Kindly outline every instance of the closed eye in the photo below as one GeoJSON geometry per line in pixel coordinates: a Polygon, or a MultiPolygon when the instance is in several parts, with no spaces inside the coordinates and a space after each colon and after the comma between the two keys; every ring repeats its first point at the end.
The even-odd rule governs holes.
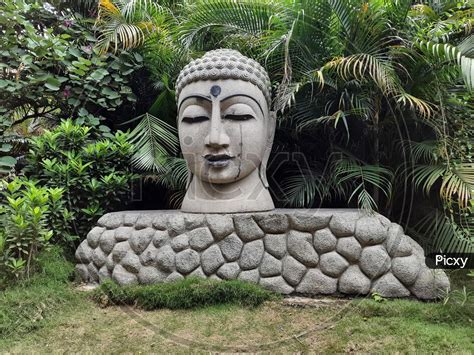
{"type": "Polygon", "coordinates": [[[235,115],[229,114],[224,116],[224,119],[233,120],[242,121],[251,119],[256,118],[252,115],[248,114],[240,115],[235,115]]]}
{"type": "Polygon", "coordinates": [[[209,120],[210,119],[206,116],[198,116],[194,117],[186,116],[182,118],[182,121],[188,123],[197,123],[209,120]]]}

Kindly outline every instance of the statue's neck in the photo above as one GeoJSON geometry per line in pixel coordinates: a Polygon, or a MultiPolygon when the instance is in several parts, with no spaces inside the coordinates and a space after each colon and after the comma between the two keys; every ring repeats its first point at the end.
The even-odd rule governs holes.
{"type": "Polygon", "coordinates": [[[246,177],[235,182],[226,184],[214,184],[200,180],[194,175],[186,193],[181,209],[183,212],[208,213],[227,213],[248,212],[265,211],[274,209],[274,205],[268,190],[263,184],[259,176],[258,168],[246,177]]]}

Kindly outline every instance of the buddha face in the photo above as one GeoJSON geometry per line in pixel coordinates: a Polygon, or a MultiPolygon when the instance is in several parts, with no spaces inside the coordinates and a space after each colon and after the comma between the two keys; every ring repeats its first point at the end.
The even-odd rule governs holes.
{"type": "Polygon", "coordinates": [[[192,174],[203,181],[215,184],[225,184],[237,181],[244,178],[257,169],[262,163],[271,145],[273,130],[268,106],[264,96],[258,87],[249,82],[241,80],[227,79],[229,80],[211,80],[192,82],[181,90],[178,100],[178,129],[181,148],[184,157],[192,174]]]}

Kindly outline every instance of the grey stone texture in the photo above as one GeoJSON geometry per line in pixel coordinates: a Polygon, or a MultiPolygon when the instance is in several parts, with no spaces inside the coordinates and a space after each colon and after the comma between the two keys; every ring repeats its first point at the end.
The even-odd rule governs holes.
{"type": "Polygon", "coordinates": [[[195,250],[200,251],[204,250],[211,245],[214,241],[213,237],[211,233],[207,227],[202,227],[193,230],[187,233],[189,237],[189,244],[191,248],[195,250]]]}
{"type": "Polygon", "coordinates": [[[301,263],[289,255],[285,257],[283,263],[283,267],[282,276],[290,285],[295,286],[300,282],[307,270],[306,266],[301,263]]]}
{"type": "Polygon", "coordinates": [[[342,256],[336,252],[330,252],[321,255],[320,260],[319,267],[323,273],[329,276],[335,277],[339,277],[346,269],[349,265],[349,262],[342,256]]]}
{"type": "Polygon", "coordinates": [[[189,249],[180,252],[176,256],[176,267],[178,271],[185,274],[189,273],[195,269],[200,265],[200,257],[199,253],[193,250],[189,249]]]}
{"type": "Polygon", "coordinates": [[[371,282],[367,276],[360,270],[359,266],[355,265],[350,265],[346,270],[339,279],[339,292],[350,295],[363,295],[368,294],[371,286],[371,282]]]}
{"type": "Polygon", "coordinates": [[[283,294],[289,294],[293,292],[294,288],[289,285],[288,284],[281,276],[275,276],[277,277],[260,278],[260,280],[259,284],[264,287],[272,291],[283,294]]]}
{"type": "Polygon", "coordinates": [[[238,214],[234,216],[234,224],[236,232],[240,239],[245,242],[249,242],[258,239],[263,238],[265,234],[252,217],[252,215],[238,215],[238,214]]]}
{"type": "Polygon", "coordinates": [[[149,228],[146,228],[134,231],[128,241],[132,249],[138,254],[142,253],[148,246],[151,242],[153,237],[154,237],[155,231],[153,228],[147,227],[149,228]]]}
{"type": "Polygon", "coordinates": [[[355,237],[345,237],[339,239],[337,243],[336,251],[341,255],[351,262],[355,262],[359,260],[362,251],[362,247],[355,237]]]}
{"type": "Polygon", "coordinates": [[[243,247],[243,243],[234,232],[232,234],[226,237],[220,242],[220,246],[223,256],[229,261],[234,261],[238,259],[241,253],[242,247],[243,247]]]}
{"type": "Polygon", "coordinates": [[[377,245],[364,248],[362,251],[359,266],[360,264],[361,269],[369,278],[373,279],[385,273],[390,269],[391,263],[390,258],[384,247],[381,245],[377,245]]]}
{"type": "Polygon", "coordinates": [[[281,274],[282,264],[282,262],[268,253],[264,253],[263,259],[260,265],[260,274],[262,277],[266,277],[277,276],[281,274]]]}
{"type": "Polygon", "coordinates": [[[202,253],[201,258],[201,265],[204,272],[208,275],[215,273],[219,267],[225,263],[225,260],[222,254],[218,245],[214,244],[202,253]]]}
{"type": "Polygon", "coordinates": [[[356,221],[356,225],[355,236],[362,245],[375,245],[384,242],[387,237],[387,227],[383,225],[381,220],[372,216],[365,216],[356,221]]]}
{"type": "Polygon", "coordinates": [[[97,247],[99,244],[100,237],[103,232],[105,231],[105,228],[101,227],[94,227],[87,235],[87,239],[88,243],[91,248],[97,248],[97,247]]]}
{"type": "Polygon", "coordinates": [[[266,234],[264,238],[264,243],[266,251],[275,257],[281,259],[286,253],[287,249],[286,245],[287,243],[287,239],[286,234],[266,234]]]}
{"type": "Polygon", "coordinates": [[[289,254],[302,263],[310,267],[314,267],[318,264],[319,258],[318,254],[315,251],[311,242],[312,238],[311,234],[307,233],[300,232],[292,230],[288,233],[288,237],[287,244],[289,254]]]}
{"type": "Polygon", "coordinates": [[[232,217],[229,215],[225,215],[211,214],[206,216],[207,224],[213,235],[216,240],[221,240],[233,232],[234,232],[234,226],[232,217]]]}
{"type": "Polygon", "coordinates": [[[371,293],[377,293],[384,297],[398,298],[401,297],[407,297],[410,295],[410,291],[391,273],[388,273],[381,276],[378,280],[377,279],[372,287],[371,293]]]}
{"type": "Polygon", "coordinates": [[[319,269],[310,269],[306,274],[303,279],[300,283],[296,288],[296,292],[303,294],[314,295],[322,294],[327,295],[336,293],[338,280],[337,278],[333,278],[323,274],[319,269]]]}
{"type": "Polygon", "coordinates": [[[276,214],[269,213],[264,214],[257,214],[254,218],[262,230],[266,233],[276,234],[281,233],[285,233],[289,228],[289,224],[287,215],[282,214],[274,213],[276,214]]]}
{"type": "Polygon", "coordinates": [[[172,238],[172,239],[170,243],[171,246],[174,251],[178,252],[183,250],[189,248],[189,236],[185,234],[183,234],[172,238]]]}
{"type": "Polygon", "coordinates": [[[226,280],[230,280],[235,279],[237,278],[240,272],[240,268],[237,262],[232,262],[234,263],[228,263],[221,266],[217,272],[217,275],[221,278],[226,280]]]}
{"type": "Polygon", "coordinates": [[[256,268],[260,265],[264,252],[264,244],[262,240],[255,240],[244,245],[239,261],[239,264],[242,270],[247,270],[256,268]]]}
{"type": "Polygon", "coordinates": [[[314,233],[313,240],[313,244],[316,251],[320,254],[326,253],[335,250],[337,241],[336,237],[332,234],[329,228],[323,228],[325,229],[318,230],[314,233]]]}
{"type": "Polygon", "coordinates": [[[439,299],[445,295],[450,286],[449,280],[442,270],[429,270],[424,261],[424,251],[413,239],[406,235],[400,226],[377,214],[368,215],[356,210],[286,210],[282,209],[268,212],[237,214],[192,214],[175,211],[135,211],[111,213],[103,216],[76,250],[77,265],[75,269],[78,279],[84,282],[95,283],[111,278],[122,285],[170,282],[191,276],[224,280],[237,279],[257,283],[273,291],[285,294],[328,295],[334,294],[363,295],[376,292],[385,297],[415,297],[428,300],[439,299]]]}

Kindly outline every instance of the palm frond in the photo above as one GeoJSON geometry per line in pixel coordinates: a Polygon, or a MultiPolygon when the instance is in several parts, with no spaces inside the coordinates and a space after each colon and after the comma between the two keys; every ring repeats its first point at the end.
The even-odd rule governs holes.
{"type": "Polygon", "coordinates": [[[420,188],[427,196],[437,184],[440,184],[439,194],[442,199],[449,204],[456,203],[462,209],[468,207],[469,201],[473,199],[474,189],[474,164],[470,163],[463,163],[450,166],[446,164],[430,165],[419,165],[414,167],[410,174],[411,174],[416,188],[420,188]]]}
{"type": "Polygon", "coordinates": [[[421,142],[417,142],[409,140],[401,140],[399,143],[400,148],[406,152],[405,154],[409,153],[411,156],[414,162],[435,162],[440,156],[439,152],[440,148],[439,146],[439,142],[435,140],[426,140],[421,142]]]}
{"type": "Polygon", "coordinates": [[[327,196],[327,186],[324,182],[324,176],[312,169],[304,169],[302,170],[298,169],[290,172],[292,175],[286,178],[282,181],[282,188],[285,194],[285,200],[287,204],[296,207],[305,207],[312,206],[315,202],[316,197],[321,201],[327,196]]]}
{"type": "Polygon", "coordinates": [[[446,215],[440,211],[436,210],[434,212],[426,214],[414,227],[417,232],[428,237],[433,252],[454,253],[474,253],[474,240],[473,236],[474,226],[474,219],[471,215],[459,221],[454,220],[454,218],[446,215]]]}
{"type": "Polygon", "coordinates": [[[178,142],[176,129],[158,118],[148,113],[146,113],[136,119],[141,119],[139,123],[130,134],[130,141],[134,146],[135,153],[132,157],[132,165],[139,170],[150,171],[154,171],[159,172],[166,160],[167,156],[176,152],[178,146],[178,142]]]}
{"type": "Polygon", "coordinates": [[[445,43],[437,43],[430,41],[426,41],[421,40],[414,43],[420,50],[432,55],[439,59],[443,60],[447,60],[455,62],[459,67],[463,76],[464,81],[467,87],[472,91],[474,87],[474,58],[471,58],[463,54],[460,49],[455,46],[445,43]]]}
{"type": "Polygon", "coordinates": [[[337,181],[341,183],[349,183],[352,188],[352,192],[348,199],[349,203],[356,195],[359,208],[366,210],[377,210],[377,203],[372,197],[369,191],[371,189],[377,188],[389,199],[391,196],[393,175],[392,171],[385,167],[378,165],[373,165],[367,164],[351,155],[339,153],[333,153],[332,157],[333,163],[333,172],[337,181]]]}

